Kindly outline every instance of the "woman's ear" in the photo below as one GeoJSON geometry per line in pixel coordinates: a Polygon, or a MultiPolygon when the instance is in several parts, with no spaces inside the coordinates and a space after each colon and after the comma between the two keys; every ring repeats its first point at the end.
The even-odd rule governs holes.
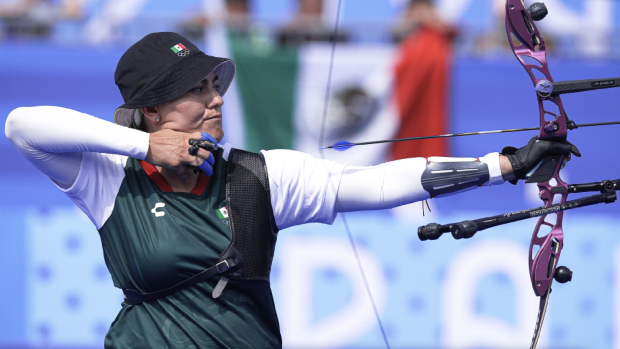
{"type": "Polygon", "coordinates": [[[140,109],[143,114],[145,118],[147,118],[154,124],[156,124],[160,122],[161,118],[158,109],[155,107],[145,107],[147,108],[142,108],[140,109]]]}

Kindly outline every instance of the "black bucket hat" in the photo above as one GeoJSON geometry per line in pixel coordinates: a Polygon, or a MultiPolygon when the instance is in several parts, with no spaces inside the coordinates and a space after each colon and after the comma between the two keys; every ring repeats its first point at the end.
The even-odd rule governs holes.
{"type": "Polygon", "coordinates": [[[114,112],[114,123],[129,127],[139,127],[142,119],[139,113],[139,108],[152,107],[171,101],[179,97],[206,78],[210,73],[215,72],[219,79],[219,85],[216,89],[220,96],[224,95],[230,85],[235,74],[235,64],[231,59],[208,56],[186,38],[176,33],[170,32],[162,32],[149,34],[129,48],[119,60],[115,73],[115,82],[119,89],[125,103],[114,112]]]}

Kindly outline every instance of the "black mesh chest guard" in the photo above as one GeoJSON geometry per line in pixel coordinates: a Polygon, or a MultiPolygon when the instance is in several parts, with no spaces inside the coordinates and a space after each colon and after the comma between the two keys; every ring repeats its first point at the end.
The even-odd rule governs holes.
{"type": "Polygon", "coordinates": [[[124,289],[125,302],[129,304],[139,304],[145,301],[149,301],[168,296],[216,275],[222,274],[213,292],[213,297],[218,298],[222,293],[229,279],[244,280],[262,280],[269,281],[272,261],[278,232],[271,204],[268,174],[262,154],[252,153],[236,149],[232,149],[229,155],[226,183],[226,197],[231,233],[231,242],[220,256],[217,264],[169,288],[156,292],[143,294],[131,289],[124,289]]]}
{"type": "Polygon", "coordinates": [[[232,149],[229,155],[226,188],[227,203],[231,233],[231,243],[219,258],[219,262],[231,259],[235,260],[237,266],[222,274],[231,279],[254,280],[269,280],[272,261],[274,253],[278,230],[275,221],[271,204],[269,182],[266,165],[262,154],[253,153],[237,149],[232,149]]]}

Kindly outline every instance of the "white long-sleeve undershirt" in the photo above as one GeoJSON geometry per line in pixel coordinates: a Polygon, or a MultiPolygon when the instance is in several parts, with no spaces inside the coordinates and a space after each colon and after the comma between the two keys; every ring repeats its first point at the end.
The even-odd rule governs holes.
{"type": "Polygon", "coordinates": [[[82,113],[69,109],[50,106],[17,108],[9,114],[5,127],[5,134],[20,154],[24,157],[45,175],[63,187],[69,187],[75,182],[80,170],[82,152],[117,154],[140,159],[145,159],[149,146],[149,134],[141,131],[128,128],[82,113]]]}
{"type": "MultiPolygon", "coordinates": [[[[88,215],[98,228],[103,225],[113,209],[115,197],[123,177],[123,167],[127,157],[145,159],[149,146],[149,133],[124,127],[66,108],[44,106],[15,109],[8,117],[5,128],[5,134],[22,156],[53,181],[88,215]]],[[[422,188],[421,177],[428,161],[422,157],[394,161],[371,167],[347,166],[327,160],[315,159],[306,154],[289,150],[262,151],[265,158],[270,182],[271,200],[277,225],[280,229],[310,222],[332,223],[339,212],[386,209],[426,199],[431,195],[422,188]]],[[[480,159],[488,165],[490,178],[486,185],[503,184],[497,152],[480,159]]],[[[474,159],[448,158],[430,158],[439,161],[470,161],[474,159]]]]}
{"type": "MultiPolygon", "coordinates": [[[[422,186],[421,180],[427,164],[427,158],[411,158],[384,163],[376,166],[347,166],[326,160],[318,160],[306,154],[289,150],[263,151],[268,170],[274,213],[281,218],[277,220],[279,229],[309,222],[332,223],[339,212],[387,209],[427,199],[431,196],[422,186]]],[[[495,185],[504,183],[501,173],[498,153],[491,153],[479,159],[488,165],[490,179],[484,185],[495,185]]],[[[430,157],[428,161],[443,162],[453,162],[476,161],[476,158],[458,158],[430,157]]],[[[477,188],[472,186],[469,190],[477,188]]]]}

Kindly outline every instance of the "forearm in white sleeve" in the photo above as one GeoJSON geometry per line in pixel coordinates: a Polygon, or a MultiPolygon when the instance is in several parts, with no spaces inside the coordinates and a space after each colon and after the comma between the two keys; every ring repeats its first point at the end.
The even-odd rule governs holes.
{"type": "MultiPolygon", "coordinates": [[[[495,185],[504,183],[501,173],[498,153],[492,153],[480,159],[470,158],[452,158],[432,157],[428,159],[424,158],[412,158],[394,161],[371,167],[349,166],[345,167],[340,183],[337,196],[337,211],[342,212],[387,209],[431,198],[431,193],[423,187],[423,176],[429,163],[436,162],[446,163],[469,162],[474,162],[478,161],[487,165],[488,171],[488,180],[480,185],[495,185]]],[[[449,193],[450,195],[460,192],[477,188],[478,184],[464,190],[457,190],[449,193]]]]}
{"type": "Polygon", "coordinates": [[[9,114],[5,127],[5,134],[20,154],[47,176],[64,187],[70,187],[75,181],[79,173],[82,156],[81,152],[93,152],[123,155],[139,159],[145,159],[149,146],[149,134],[141,131],[128,128],[82,113],[66,108],[47,106],[39,107],[25,107],[16,109],[9,114]]]}

